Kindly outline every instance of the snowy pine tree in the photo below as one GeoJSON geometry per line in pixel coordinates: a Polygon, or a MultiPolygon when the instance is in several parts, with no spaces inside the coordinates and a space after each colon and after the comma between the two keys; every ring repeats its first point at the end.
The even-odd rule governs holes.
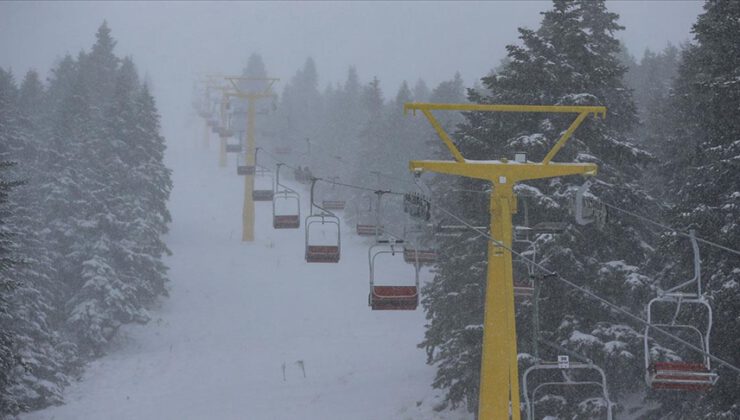
{"type": "Polygon", "coordinates": [[[23,366],[17,348],[18,338],[14,328],[16,315],[11,308],[19,282],[13,275],[13,268],[21,262],[17,253],[16,233],[8,220],[13,216],[9,201],[9,195],[18,182],[12,179],[8,172],[17,163],[10,160],[10,145],[18,140],[20,132],[17,104],[17,87],[12,75],[0,67],[0,414],[17,412],[22,406],[11,390],[17,385],[17,377],[12,373],[23,366]]]}
{"type": "MultiPolygon", "coordinates": [[[[698,236],[735,249],[740,242],[740,181],[738,163],[740,156],[740,122],[736,116],[740,103],[740,51],[737,40],[740,36],[740,3],[732,1],[707,1],[693,28],[695,42],[684,49],[669,103],[669,128],[656,146],[664,159],[662,167],[663,196],[670,201],[668,216],[669,224],[682,230],[695,229],[698,236]]],[[[740,328],[740,268],[740,258],[735,254],[700,244],[702,263],[702,281],[714,311],[714,321],[710,345],[711,353],[728,361],[736,366],[740,365],[740,338],[737,333],[740,328]]],[[[653,395],[663,401],[662,415],[696,418],[739,418],[740,379],[735,371],[714,364],[721,379],[707,395],[653,395]]],[[[689,279],[693,269],[690,244],[685,238],[665,234],[654,263],[659,271],[659,281],[663,289],[689,279]]],[[[673,351],[682,347],[676,344],[673,351]]]]}

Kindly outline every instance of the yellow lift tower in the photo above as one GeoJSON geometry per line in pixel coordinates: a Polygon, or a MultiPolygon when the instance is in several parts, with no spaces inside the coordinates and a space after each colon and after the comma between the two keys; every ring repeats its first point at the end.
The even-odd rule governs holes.
{"type": "MultiPolygon", "coordinates": [[[[255,133],[254,129],[255,125],[256,102],[261,99],[276,97],[272,90],[272,86],[280,79],[274,78],[260,78],[229,76],[224,78],[230,82],[233,89],[225,92],[225,97],[234,97],[247,99],[247,124],[245,156],[245,162],[248,167],[254,168],[255,164],[255,133]]],[[[243,213],[243,228],[242,241],[248,241],[250,242],[254,240],[254,203],[252,195],[254,188],[254,171],[249,171],[245,178],[243,213]]]]}
{"type": "Polygon", "coordinates": [[[489,241],[483,341],[479,397],[478,420],[520,420],[520,395],[517,356],[517,349],[511,250],[512,242],[512,216],[517,210],[517,198],[513,188],[518,182],[572,175],[596,175],[597,165],[590,163],[552,163],[553,158],[589,114],[605,116],[607,108],[598,106],[558,106],[406,103],[403,110],[421,111],[454,157],[454,161],[410,161],[410,170],[417,174],[428,171],[468,177],[490,181],[493,187],[490,197],[490,231],[494,241],[489,241]],[[511,161],[505,158],[495,161],[466,160],[433,115],[433,110],[451,111],[570,113],[578,114],[575,120],[554,145],[541,162],[531,162],[521,155],[511,161]]]}

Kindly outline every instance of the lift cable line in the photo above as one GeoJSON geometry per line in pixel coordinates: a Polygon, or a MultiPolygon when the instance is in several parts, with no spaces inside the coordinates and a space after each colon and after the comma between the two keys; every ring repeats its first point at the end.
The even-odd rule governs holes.
{"type": "MultiPolygon", "coordinates": [[[[612,209],[623,213],[659,227],[666,230],[688,238],[692,238],[690,232],[683,231],[661,223],[631,211],[619,207],[615,205],[597,198],[593,198],[593,200],[602,204],[612,209]]],[[[695,236],[696,242],[700,242],[709,246],[714,247],[740,256],[740,250],[735,249],[695,236]]]]}
{"type": "MultiPolygon", "coordinates": [[[[627,210],[608,202],[606,202],[598,198],[593,198],[593,200],[613,209],[652,224],[668,231],[670,231],[690,239],[690,233],[661,223],[631,211],[627,210]]],[[[695,236],[696,240],[701,243],[738,255],[740,255],[740,250],[735,249],[695,236]]],[[[475,193],[486,194],[490,194],[490,190],[453,189],[453,191],[475,193]]],[[[408,183],[412,183],[412,181],[387,175],[380,171],[379,175],[388,179],[408,183]]],[[[355,166],[350,163],[343,160],[337,156],[331,156],[341,163],[347,165],[352,166],[353,169],[358,170],[355,166]]],[[[378,174],[378,171],[367,171],[363,171],[370,174],[378,174]]],[[[329,151],[323,146],[314,144],[314,146],[329,151]]],[[[424,104],[427,105],[440,105],[438,104],[424,104]]],[[[442,108],[429,108],[432,109],[444,109],[442,108]]],[[[477,109],[468,109],[472,111],[477,109]]]]}
{"type": "MultiPolygon", "coordinates": [[[[328,154],[330,151],[326,147],[309,141],[311,139],[307,139],[312,147],[321,149],[328,153],[324,156],[327,156],[331,158],[353,170],[358,170],[357,166],[351,163],[344,160],[341,156],[328,154]]],[[[363,170],[363,172],[375,175],[388,179],[400,182],[411,184],[414,183],[408,179],[395,177],[378,171],[371,171],[363,170]]]]}
{"type": "MultiPolygon", "coordinates": [[[[484,228],[476,226],[447,209],[435,203],[433,207],[458,222],[467,229],[477,233],[479,237],[483,237],[498,246],[506,248],[513,254],[543,271],[546,276],[556,278],[572,288],[602,303],[642,325],[650,328],[708,357],[726,367],[740,373],[740,368],[718,357],[706,352],[702,349],[659,327],[655,327],[645,319],[635,315],[591,291],[565,278],[556,272],[551,270],[510,247],[505,247],[503,243],[493,238],[484,228]]],[[[316,180],[353,189],[375,193],[378,189],[352,184],[333,181],[322,178],[316,180]]],[[[283,161],[271,153],[263,149],[261,152],[269,156],[278,163],[292,169],[297,169],[297,167],[283,161]]],[[[402,196],[406,193],[390,190],[385,190],[386,194],[402,196]]],[[[425,189],[418,182],[414,181],[418,189],[424,193],[425,189]]],[[[539,339],[543,343],[552,347],[552,345],[543,339],[539,339]]],[[[389,232],[387,233],[394,237],[399,237],[389,232]]]]}
{"type": "MultiPolygon", "coordinates": [[[[550,276],[559,280],[571,287],[600,302],[614,310],[623,314],[629,318],[664,335],[672,338],[676,341],[708,357],[726,367],[740,373],[740,368],[720,358],[706,352],[702,349],[663,329],[655,326],[639,316],[637,316],[591,291],[565,278],[559,274],[536,262],[509,247],[509,251],[521,258],[525,262],[529,263],[543,271],[545,275],[550,276]]],[[[484,237],[498,246],[505,247],[503,243],[493,238],[485,231],[469,223],[464,219],[444,208],[436,205],[435,208],[443,212],[460,223],[484,237]]]]}

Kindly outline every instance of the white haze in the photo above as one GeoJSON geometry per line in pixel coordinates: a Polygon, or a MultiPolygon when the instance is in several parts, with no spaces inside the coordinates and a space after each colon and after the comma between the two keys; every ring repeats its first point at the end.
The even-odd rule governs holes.
{"type": "MultiPolygon", "coordinates": [[[[271,75],[281,78],[280,89],[310,55],[317,64],[321,87],[344,80],[348,66],[355,64],[364,82],[377,75],[387,97],[392,97],[403,79],[412,83],[422,77],[431,88],[459,71],[468,86],[488,72],[505,56],[505,45],[516,41],[518,26],[536,28],[541,18],[539,12],[549,8],[550,1],[496,2],[407,2],[403,3],[355,2],[64,2],[0,2],[0,67],[11,68],[19,79],[28,69],[35,68],[45,77],[56,59],[67,53],[74,55],[94,44],[94,33],[103,20],[107,20],[117,41],[117,54],[133,56],[141,73],[152,83],[165,127],[180,123],[189,110],[192,82],[198,73],[216,72],[239,73],[251,52],[261,53],[271,75]]],[[[608,7],[621,15],[620,21],[627,29],[619,34],[633,54],[640,57],[645,48],[660,50],[669,42],[681,42],[690,38],[690,28],[702,7],[702,2],[650,2],[614,1],[608,7]]]]}

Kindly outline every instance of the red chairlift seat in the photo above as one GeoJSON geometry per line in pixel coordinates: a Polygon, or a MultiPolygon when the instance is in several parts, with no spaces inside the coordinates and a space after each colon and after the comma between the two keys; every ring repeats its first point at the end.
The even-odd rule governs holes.
{"type": "Polygon", "coordinates": [[[295,229],[300,227],[300,215],[273,215],[273,227],[276,229],[295,229]]]}
{"type": "Polygon", "coordinates": [[[322,207],[328,210],[344,210],[346,204],[344,200],[323,200],[322,205],[322,207]]]}
{"type": "Polygon", "coordinates": [[[413,310],[417,309],[419,300],[418,289],[416,286],[373,286],[372,291],[369,297],[369,304],[373,310],[413,310]]]}
{"type": "Polygon", "coordinates": [[[237,175],[254,175],[255,173],[255,168],[256,167],[247,165],[241,160],[240,159],[237,163],[237,175]]]}
{"type": "Polygon", "coordinates": [[[312,263],[335,263],[339,262],[340,256],[340,250],[339,246],[317,245],[308,245],[306,251],[306,261],[312,263]]]}
{"type": "Polygon", "coordinates": [[[434,264],[437,260],[437,255],[436,251],[432,250],[418,250],[410,248],[405,248],[403,252],[404,261],[408,263],[413,264],[417,262],[417,260],[419,264],[434,264]]]}
{"type": "Polygon", "coordinates": [[[241,153],[242,151],[242,145],[238,143],[234,144],[226,144],[226,148],[225,149],[226,153],[241,153]]]}
{"type": "MultiPolygon", "coordinates": [[[[376,232],[376,225],[370,224],[371,225],[363,224],[357,224],[356,227],[356,233],[360,236],[374,236],[376,232]]],[[[383,233],[383,227],[382,225],[379,229],[379,233],[383,233]]]]}
{"type": "Polygon", "coordinates": [[[254,189],[252,195],[252,199],[255,201],[272,201],[274,196],[274,194],[273,190],[258,190],[254,189]]]}
{"type": "Polygon", "coordinates": [[[716,382],[718,375],[707,368],[705,364],[701,363],[679,362],[653,362],[648,369],[648,381],[653,389],[688,391],[701,391],[709,389],[716,382]]]}

